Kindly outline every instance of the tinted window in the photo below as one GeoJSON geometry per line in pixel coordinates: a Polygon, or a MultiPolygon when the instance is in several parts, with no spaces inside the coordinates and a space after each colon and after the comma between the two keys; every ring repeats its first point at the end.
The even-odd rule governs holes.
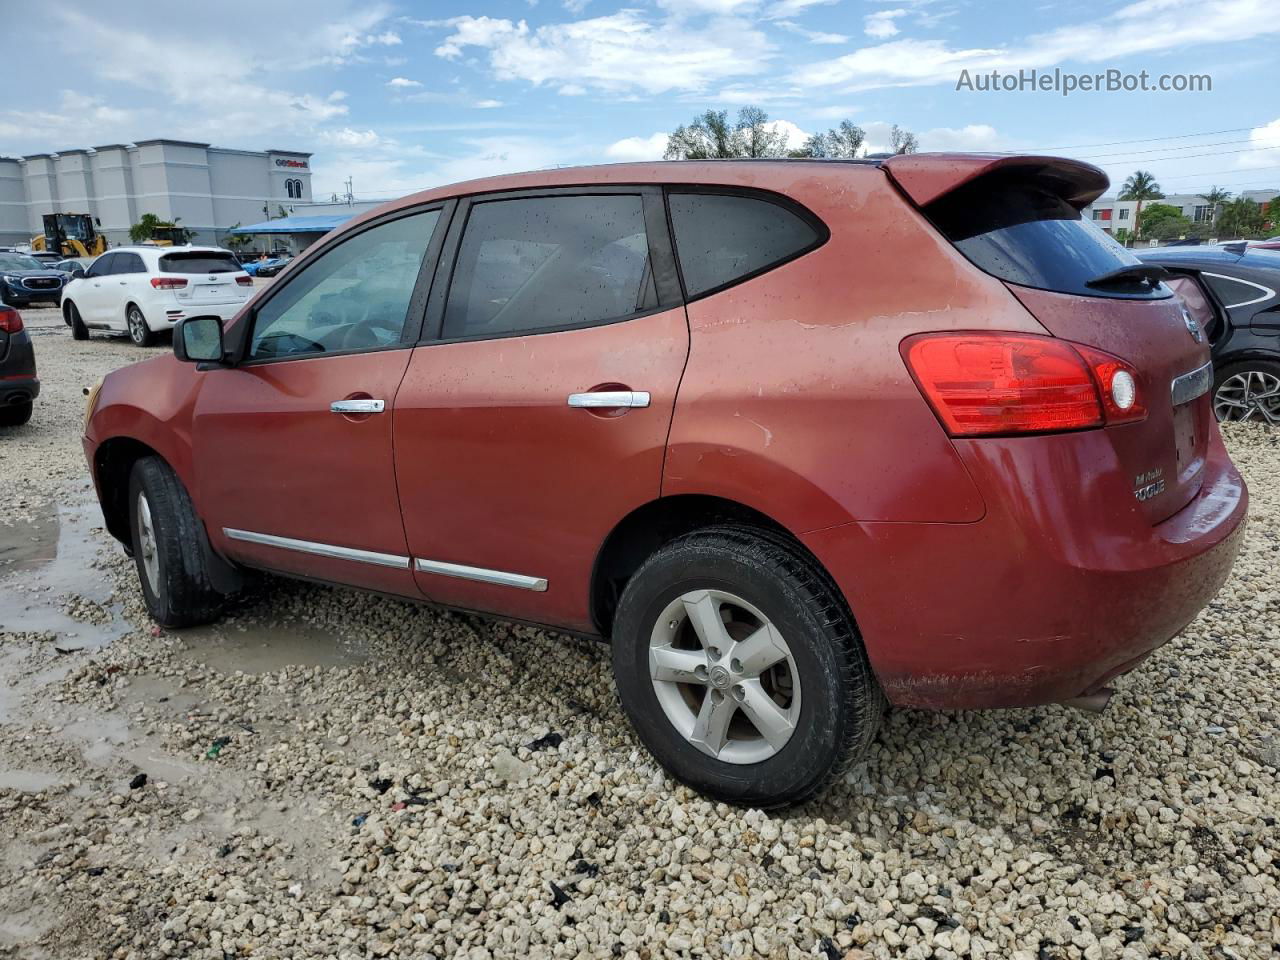
{"type": "Polygon", "coordinates": [[[758,198],[736,195],[673,193],[668,198],[677,251],[687,295],[693,297],[761,271],[806,251],[822,239],[816,229],[781,204],[758,198]]]}
{"type": "Polygon", "coordinates": [[[446,306],[443,330],[444,337],[494,336],[603,322],[625,317],[657,304],[640,195],[602,195],[549,197],[487,201],[472,206],[461,243],[446,306]]]}
{"type": "Polygon", "coordinates": [[[231,253],[201,252],[165,254],[160,258],[159,267],[161,273],[193,273],[204,274],[236,272],[241,269],[239,262],[231,253]]]}
{"type": "Polygon", "coordinates": [[[1269,298],[1265,289],[1251,284],[1206,273],[1202,275],[1205,281],[1226,308],[1232,307],[1269,298]]]}
{"type": "Polygon", "coordinates": [[[144,262],[139,255],[131,253],[116,253],[111,269],[111,275],[147,273],[144,262]]]}
{"type": "Polygon", "coordinates": [[[109,275],[112,271],[113,265],[118,255],[113,253],[109,253],[99,257],[93,262],[86,275],[88,277],[99,277],[109,275]]]}
{"type": "Polygon", "coordinates": [[[926,207],[925,213],[963,255],[982,270],[1008,282],[1044,290],[1092,296],[1159,298],[1171,295],[1167,287],[1138,281],[1101,289],[1088,286],[1087,281],[1140,261],[1057,194],[1033,182],[984,176],[948,194],[926,207]]]}
{"type": "Polygon", "coordinates": [[[268,300],[256,314],[249,350],[251,360],[385,347],[399,343],[411,297],[439,212],[435,210],[398,219],[362,232],[323,253],[292,278],[280,293],[268,300]]]}

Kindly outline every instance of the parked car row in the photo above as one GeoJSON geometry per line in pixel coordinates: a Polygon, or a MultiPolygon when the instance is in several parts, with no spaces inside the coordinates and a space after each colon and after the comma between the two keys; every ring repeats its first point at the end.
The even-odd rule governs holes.
{"type": "MultiPolygon", "coordinates": [[[[643,164],[543,171],[439,188],[382,206],[331,235],[246,306],[183,304],[171,354],[113,371],[89,396],[84,449],[108,529],[132,554],[150,615],[173,628],[217,619],[246,569],[261,569],[611,638],[617,690],[641,740],[674,777],[722,800],[769,807],[800,801],[822,789],[872,742],[885,702],[934,710],[1063,703],[1101,708],[1112,676],[1132,669],[1197,615],[1230,573],[1249,499],[1212,416],[1210,345],[1161,276],[1081,219],[1080,210],[1108,186],[1104,172],[1078,160],[1015,156],[909,155],[861,162],[786,161],[643,164]]],[[[175,275],[144,261],[150,280],[175,275]]]]}

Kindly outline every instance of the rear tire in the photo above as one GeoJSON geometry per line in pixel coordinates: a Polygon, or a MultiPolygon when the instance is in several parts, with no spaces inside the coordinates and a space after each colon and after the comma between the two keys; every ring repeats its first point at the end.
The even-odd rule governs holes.
{"type": "Polygon", "coordinates": [[[1213,406],[1215,415],[1220,422],[1252,421],[1280,425],[1280,362],[1264,359],[1249,359],[1228,364],[1215,372],[1213,391],[1213,406]]]}
{"type": "Polygon", "coordinates": [[[131,340],[137,347],[147,347],[153,344],[155,340],[155,335],[148,326],[145,317],[137,305],[130,303],[126,309],[126,317],[128,332],[131,340]]]}
{"type": "Polygon", "coordinates": [[[155,621],[165,627],[184,627],[208,623],[218,618],[224,605],[224,597],[214,589],[202,547],[205,539],[201,524],[185,488],[171,468],[159,457],[144,457],[134,464],[129,479],[129,515],[133,554],[148,612],[155,621]]]}
{"type": "Polygon", "coordinates": [[[73,339],[78,340],[89,340],[89,332],[87,327],[84,323],[77,308],[73,302],[68,302],[66,312],[66,316],[71,329],[73,339]]]}
{"type": "Polygon", "coordinates": [[[800,803],[826,788],[870,747],[884,710],[884,699],[847,606],[832,580],[801,548],[780,534],[745,526],[724,524],[685,535],[658,549],[628,581],[617,610],[612,643],[613,667],[621,703],[645,746],[674,778],[707,795],[729,803],[770,808],[800,803]],[[709,645],[703,634],[720,637],[709,645]]]}
{"type": "Polygon", "coordinates": [[[7,405],[0,408],[0,427],[14,427],[23,425],[30,420],[33,410],[33,404],[30,400],[23,403],[7,405]]]}

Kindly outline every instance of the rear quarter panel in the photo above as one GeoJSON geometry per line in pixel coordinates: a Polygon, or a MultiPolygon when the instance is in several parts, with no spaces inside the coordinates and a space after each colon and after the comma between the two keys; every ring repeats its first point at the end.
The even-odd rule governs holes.
{"type": "Polygon", "coordinates": [[[859,520],[961,523],[980,520],[986,507],[958,454],[909,375],[897,348],[904,337],[923,331],[991,328],[1043,334],[1044,330],[999,282],[975,270],[904,200],[880,169],[835,165],[830,170],[807,165],[771,170],[751,185],[780,192],[805,206],[827,224],[831,238],[820,248],[760,276],[687,305],[692,347],[674,416],[664,477],[663,495],[698,493],[717,495],[745,503],[799,533],[859,520]]]}

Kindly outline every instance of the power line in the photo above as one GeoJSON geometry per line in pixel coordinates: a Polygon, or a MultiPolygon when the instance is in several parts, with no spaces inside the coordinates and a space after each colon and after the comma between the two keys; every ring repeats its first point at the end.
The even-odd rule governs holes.
{"type": "MultiPolygon", "coordinates": [[[[1252,139],[1220,141],[1208,143],[1189,144],[1183,147],[1161,147],[1140,151],[1077,156],[1076,159],[1099,159],[1111,157],[1133,157],[1173,150],[1195,149],[1205,147],[1223,146],[1253,143],[1252,139]]],[[[1264,146],[1253,149],[1268,149],[1264,146]]]]}
{"type": "Polygon", "coordinates": [[[1254,127],[1245,127],[1170,136],[1096,143],[1080,145],[1039,148],[1027,152],[1043,153],[1057,150],[1090,149],[1096,147],[1165,141],[1240,132],[1255,129],[1254,127]]]}

